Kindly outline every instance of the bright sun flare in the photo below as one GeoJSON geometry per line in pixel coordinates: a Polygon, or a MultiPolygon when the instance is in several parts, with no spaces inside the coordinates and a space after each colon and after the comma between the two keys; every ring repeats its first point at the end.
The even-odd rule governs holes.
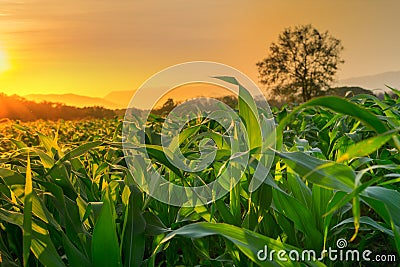
{"type": "Polygon", "coordinates": [[[0,50],[0,73],[5,71],[9,69],[9,65],[6,54],[5,53],[3,50],[0,50]]]}

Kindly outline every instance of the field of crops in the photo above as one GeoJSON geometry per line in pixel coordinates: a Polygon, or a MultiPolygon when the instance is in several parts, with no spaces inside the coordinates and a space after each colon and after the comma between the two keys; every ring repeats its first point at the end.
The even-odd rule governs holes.
{"type": "MultiPolygon", "coordinates": [[[[254,172],[253,165],[249,164],[239,183],[224,197],[204,206],[190,207],[177,207],[158,202],[139,189],[127,166],[122,149],[122,121],[117,119],[49,122],[41,121],[26,123],[3,121],[0,125],[0,263],[5,266],[242,266],[397,266],[400,255],[400,138],[400,100],[387,96],[383,101],[368,95],[360,95],[347,99],[332,97],[317,98],[299,106],[273,109],[277,129],[275,158],[266,180],[256,191],[250,192],[248,188],[254,172]],[[395,255],[397,260],[380,264],[376,262],[332,260],[328,258],[296,260],[289,256],[289,251],[313,250],[319,252],[329,248],[337,248],[339,240],[346,242],[344,249],[371,250],[371,260],[377,255],[395,255]],[[258,254],[266,245],[269,251],[285,250],[284,259],[260,259],[258,254]]],[[[221,135],[221,125],[199,118],[187,126],[200,130],[190,131],[180,145],[184,153],[195,158],[201,138],[194,137],[208,131],[221,135]]],[[[150,154],[154,167],[178,184],[190,181],[191,175],[172,168],[162,155],[150,154]]],[[[163,121],[163,117],[153,116],[149,122],[146,141],[152,148],[161,147],[157,138],[163,121]]],[[[220,156],[198,175],[208,181],[217,178],[229,157],[220,156]]]]}

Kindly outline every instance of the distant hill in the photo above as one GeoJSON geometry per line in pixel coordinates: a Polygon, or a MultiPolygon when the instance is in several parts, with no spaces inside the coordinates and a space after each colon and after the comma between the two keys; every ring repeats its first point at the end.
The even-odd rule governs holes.
{"type": "MultiPolygon", "coordinates": [[[[65,119],[69,120],[73,119],[92,118],[112,118],[116,116],[124,116],[131,98],[134,94],[134,91],[115,91],[108,94],[104,99],[100,98],[83,96],[72,94],[53,94],[29,95],[30,100],[16,95],[10,96],[0,93],[0,118],[6,118],[25,121],[41,119],[50,120],[65,119]]],[[[216,91],[211,88],[205,88],[197,86],[189,85],[172,91],[172,93],[161,98],[153,111],[156,114],[163,114],[167,113],[175,107],[179,103],[191,98],[195,98],[202,95],[217,99],[235,108],[237,102],[237,98],[225,91],[216,91]]],[[[324,95],[334,95],[343,97],[347,97],[359,94],[372,94],[379,95],[379,92],[366,89],[356,86],[343,86],[331,88],[326,91],[324,95]]],[[[277,102],[269,101],[271,106],[279,106],[283,103],[277,102]]],[[[141,110],[131,107],[131,112],[143,112],[141,110]]]]}
{"type": "Polygon", "coordinates": [[[341,87],[336,87],[328,89],[325,93],[327,95],[332,95],[344,97],[349,95],[351,96],[361,94],[372,94],[374,93],[370,90],[365,89],[360,87],[354,86],[345,86],[341,87]]]}
{"type": "MultiPolygon", "coordinates": [[[[220,98],[233,94],[228,90],[218,86],[209,84],[188,84],[186,85],[175,88],[167,93],[166,95],[163,95],[163,88],[153,88],[151,93],[153,93],[158,96],[161,97],[158,102],[155,106],[155,108],[161,108],[166,101],[171,98],[176,102],[183,102],[189,99],[201,97],[220,98]]],[[[135,95],[135,90],[129,90],[125,91],[113,91],[108,94],[103,98],[107,100],[117,104],[122,108],[127,108],[129,104],[131,99],[135,95]]],[[[155,103],[150,103],[150,97],[145,97],[139,102],[143,105],[137,108],[142,108],[151,104],[153,105],[155,103]]]]}
{"type": "Polygon", "coordinates": [[[16,95],[10,96],[0,93],[0,119],[7,118],[12,120],[31,121],[40,119],[47,120],[56,120],[61,119],[70,120],[90,118],[113,118],[118,115],[112,110],[97,106],[89,107],[75,107],[53,102],[44,102],[38,103],[34,101],[31,101],[16,95]]]}
{"type": "Polygon", "coordinates": [[[400,71],[393,71],[389,72],[386,72],[374,75],[363,76],[355,77],[347,79],[340,80],[338,86],[356,86],[368,89],[374,90],[378,89],[385,90],[387,89],[385,85],[396,88],[400,88],[400,71]]]}
{"type": "MultiPolygon", "coordinates": [[[[84,96],[76,94],[33,94],[25,95],[24,98],[38,103],[43,102],[50,102],[61,103],[65,105],[77,107],[90,107],[99,106],[108,109],[126,109],[136,90],[127,90],[125,91],[112,91],[104,97],[98,97],[84,96]]],[[[388,91],[384,84],[400,89],[400,71],[393,71],[374,75],[355,77],[341,80],[334,86],[337,86],[328,90],[327,94],[334,95],[345,96],[347,91],[352,91],[352,94],[370,94],[372,92],[376,94],[382,94],[382,90],[388,91]]],[[[179,88],[169,92],[168,95],[161,98],[155,108],[161,108],[168,98],[173,98],[175,102],[181,102],[194,97],[206,96],[214,98],[221,98],[230,94],[211,87],[204,87],[204,85],[191,85],[180,89],[179,88]]],[[[149,98],[144,98],[142,102],[145,107],[148,104],[149,98]]],[[[153,90],[157,93],[157,87],[153,90]]]]}
{"type": "Polygon", "coordinates": [[[61,103],[67,105],[78,107],[86,107],[101,106],[107,108],[114,109],[126,107],[127,106],[122,106],[117,104],[110,101],[106,98],[84,96],[75,94],[31,94],[23,96],[25,99],[39,103],[42,102],[50,102],[61,103]]]}
{"type": "Polygon", "coordinates": [[[135,92],[135,90],[128,90],[124,91],[113,91],[108,94],[104,97],[104,100],[109,101],[113,103],[119,108],[123,109],[127,108],[129,104],[131,99],[135,92]]]}

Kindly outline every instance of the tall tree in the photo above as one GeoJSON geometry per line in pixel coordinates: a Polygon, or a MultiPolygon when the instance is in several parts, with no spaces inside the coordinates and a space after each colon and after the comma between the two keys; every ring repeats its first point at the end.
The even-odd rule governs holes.
{"type": "Polygon", "coordinates": [[[278,42],[271,45],[269,56],[256,64],[258,68],[260,80],[274,96],[281,96],[286,100],[296,101],[300,100],[305,101],[322,94],[324,90],[328,88],[333,79],[338,69],[338,65],[345,62],[340,58],[340,53],[343,49],[341,41],[330,35],[327,31],[322,33],[310,25],[303,25],[292,28],[286,28],[279,36],[278,42]]]}

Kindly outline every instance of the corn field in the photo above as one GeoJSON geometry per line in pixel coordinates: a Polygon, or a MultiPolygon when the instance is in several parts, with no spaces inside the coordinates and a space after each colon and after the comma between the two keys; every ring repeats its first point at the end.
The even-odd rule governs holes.
{"type": "MultiPolygon", "coordinates": [[[[348,241],[345,249],[372,250],[371,258],[379,254],[396,256],[396,261],[386,262],[384,266],[398,266],[400,250],[400,99],[400,92],[392,89],[398,97],[393,99],[388,95],[382,100],[370,95],[357,95],[347,99],[332,97],[315,98],[299,106],[272,109],[276,125],[276,147],[272,167],[263,184],[254,192],[249,191],[249,185],[254,169],[250,163],[239,182],[227,195],[207,205],[192,207],[176,207],[159,202],[146,194],[139,188],[127,166],[122,148],[122,133],[123,121],[119,119],[21,123],[13,121],[2,121],[0,125],[0,261],[2,266],[383,266],[376,262],[354,261],[335,262],[327,257],[292,260],[287,252],[282,260],[272,259],[260,260],[256,254],[266,246],[271,250],[296,251],[313,250],[319,252],[329,248],[335,248],[339,239],[348,241]]],[[[198,118],[187,126],[186,137],[180,145],[184,154],[196,157],[201,139],[195,136],[206,132],[221,133],[221,125],[198,118]]],[[[153,166],[177,184],[195,183],[190,174],[178,173],[160,153],[150,153],[153,166]]],[[[155,151],[163,151],[158,136],[165,117],[153,115],[147,123],[146,144],[155,151]]],[[[229,157],[224,154],[224,147],[218,147],[216,160],[198,175],[208,182],[216,178],[229,157]]],[[[235,108],[239,115],[242,107],[235,108]]]]}

